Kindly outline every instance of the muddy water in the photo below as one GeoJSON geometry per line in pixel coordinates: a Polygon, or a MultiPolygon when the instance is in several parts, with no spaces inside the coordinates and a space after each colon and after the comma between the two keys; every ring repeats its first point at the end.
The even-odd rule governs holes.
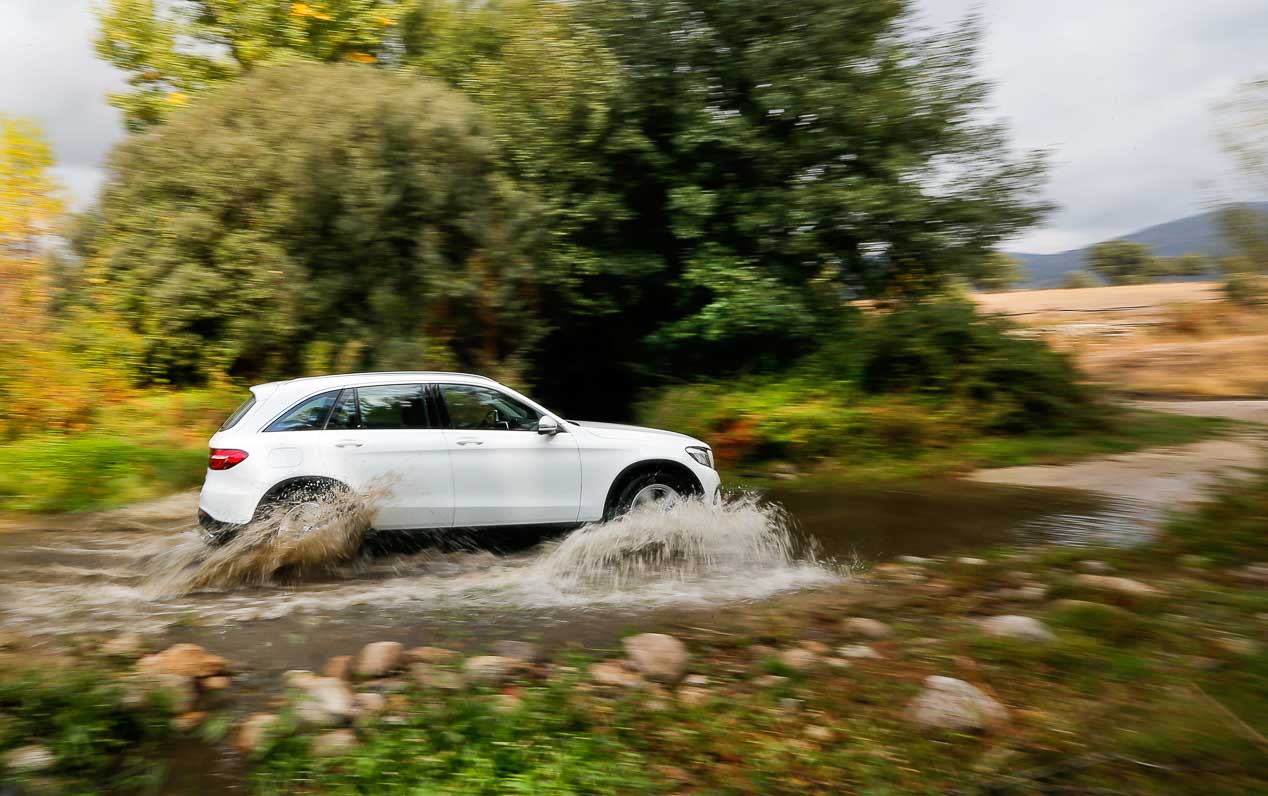
{"type": "Polygon", "coordinates": [[[363,540],[364,514],[349,506],[323,538],[288,541],[272,533],[209,552],[192,528],[167,523],[103,522],[67,529],[48,527],[0,533],[0,627],[54,642],[66,635],[136,630],[204,644],[266,676],[287,668],[318,668],[329,654],[354,651],[359,644],[388,637],[409,644],[442,643],[476,650],[499,638],[537,639],[547,644],[608,644],[636,621],[708,625],[712,612],[848,577],[856,567],[895,556],[944,554],[1008,540],[1078,543],[1137,540],[1147,533],[1151,516],[1142,507],[1077,493],[948,482],[826,491],[788,490],[731,499],[720,510],[695,503],[553,536],[529,531],[363,540]]]}

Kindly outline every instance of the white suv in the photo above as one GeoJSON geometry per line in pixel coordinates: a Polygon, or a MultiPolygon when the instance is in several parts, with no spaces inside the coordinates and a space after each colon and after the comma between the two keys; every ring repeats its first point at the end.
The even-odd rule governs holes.
{"type": "Polygon", "coordinates": [[[266,510],[303,518],[319,508],[322,497],[344,490],[362,491],[378,483],[387,493],[371,522],[376,530],[543,524],[569,525],[612,518],[635,506],[695,495],[718,499],[720,484],[710,448],[701,441],[672,432],[615,424],[564,420],[524,396],[486,377],[430,371],[320,376],[259,385],[210,440],[209,466],[199,503],[199,520],[211,542],[223,541],[266,510]]]}

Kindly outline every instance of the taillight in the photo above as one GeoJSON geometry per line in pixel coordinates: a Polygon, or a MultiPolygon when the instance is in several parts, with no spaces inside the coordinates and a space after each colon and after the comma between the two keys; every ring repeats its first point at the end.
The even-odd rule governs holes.
{"type": "Polygon", "coordinates": [[[211,449],[208,462],[208,466],[210,470],[226,470],[235,466],[248,458],[248,452],[237,449],[211,449]]]}

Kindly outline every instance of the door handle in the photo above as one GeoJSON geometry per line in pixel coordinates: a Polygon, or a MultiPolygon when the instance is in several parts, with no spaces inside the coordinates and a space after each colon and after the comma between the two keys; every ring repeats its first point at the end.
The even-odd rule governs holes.
{"type": "Polygon", "coordinates": [[[455,443],[461,446],[472,445],[480,445],[484,444],[482,440],[477,439],[473,438],[466,438],[462,439],[458,439],[455,443]]]}
{"type": "Polygon", "coordinates": [[[364,443],[354,440],[341,440],[334,443],[336,447],[342,448],[349,447],[361,447],[364,443]]]}

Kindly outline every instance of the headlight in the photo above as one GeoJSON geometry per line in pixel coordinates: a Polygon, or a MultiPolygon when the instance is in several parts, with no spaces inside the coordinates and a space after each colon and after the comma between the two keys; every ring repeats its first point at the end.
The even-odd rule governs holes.
{"type": "Polygon", "coordinates": [[[712,451],[708,447],[696,446],[686,447],[686,452],[696,461],[700,464],[710,468],[714,468],[714,461],[712,451]]]}

